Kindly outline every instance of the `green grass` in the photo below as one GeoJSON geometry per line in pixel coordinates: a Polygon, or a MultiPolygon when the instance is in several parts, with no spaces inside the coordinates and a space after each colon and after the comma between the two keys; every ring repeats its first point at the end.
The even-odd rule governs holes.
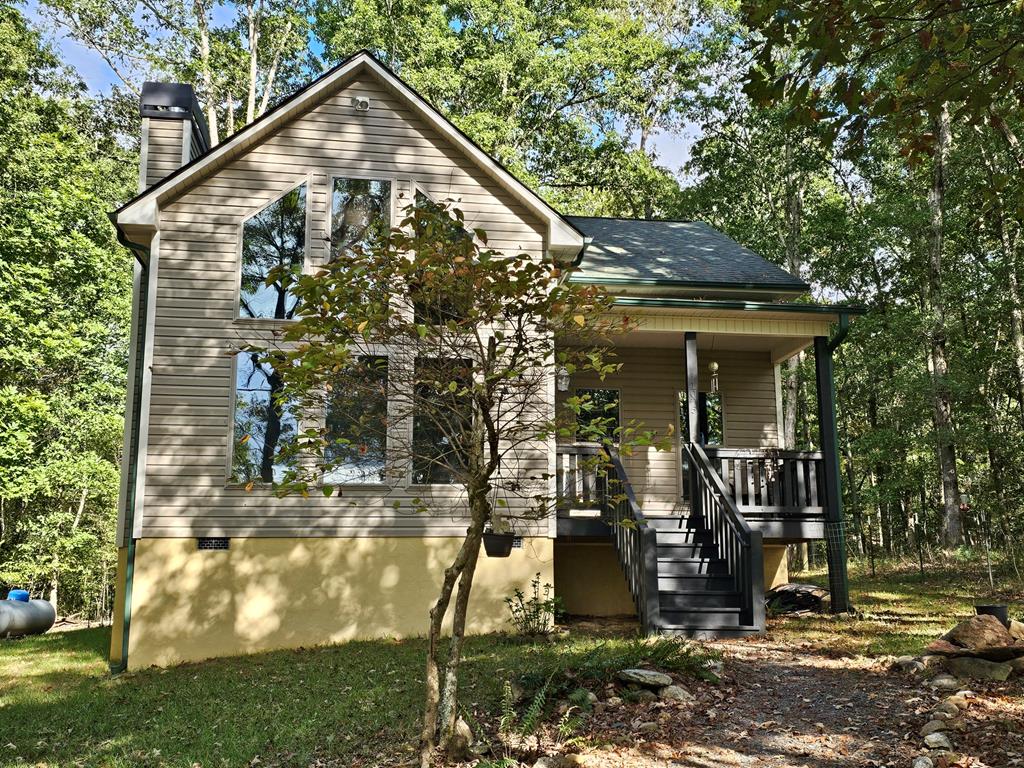
{"type": "MultiPolygon", "coordinates": [[[[195,766],[277,765],[364,766],[402,763],[410,758],[421,704],[424,644],[421,640],[358,642],[332,647],[270,653],[110,677],[106,664],[109,629],[88,629],[0,643],[0,766],[24,764],[42,766],[195,766]]],[[[860,613],[855,617],[803,617],[773,620],[768,642],[808,644],[817,653],[913,654],[963,616],[971,614],[977,598],[1017,602],[1021,591],[1007,577],[993,593],[981,570],[953,563],[920,576],[913,567],[888,567],[873,577],[857,565],[852,571],[851,592],[860,613]]],[[[575,631],[568,639],[532,644],[500,635],[469,639],[461,700],[475,720],[486,721],[498,714],[504,679],[535,684],[560,671],[574,670],[573,686],[642,661],[643,652],[627,638],[589,636],[575,631]]],[[[664,666],[688,666],[686,656],[660,658],[664,666]]],[[[824,580],[820,573],[795,575],[794,581],[824,580]]]]}
{"type": "MultiPolygon", "coordinates": [[[[873,576],[867,562],[850,563],[850,598],[857,612],[852,616],[814,616],[781,618],[771,621],[771,636],[779,641],[809,642],[812,649],[840,654],[887,655],[919,654],[927,644],[951,628],[959,621],[974,614],[974,604],[989,602],[1019,604],[1024,596],[1021,584],[1009,568],[999,568],[995,575],[995,587],[990,586],[987,573],[977,560],[951,558],[937,563],[926,564],[923,575],[915,563],[879,563],[873,576]]],[[[791,573],[791,581],[827,585],[827,572],[819,570],[808,573],[791,573]]]]}
{"type": "MultiPolygon", "coordinates": [[[[423,640],[355,642],[333,647],[268,653],[110,677],[106,667],[107,629],[87,629],[0,643],[0,765],[27,763],[50,766],[210,766],[250,764],[257,757],[259,765],[380,765],[409,760],[422,701],[423,640]]],[[[524,680],[527,689],[540,677],[574,669],[577,681],[601,679],[623,667],[643,663],[651,647],[623,637],[572,637],[554,642],[526,643],[515,638],[498,635],[467,640],[461,701],[475,720],[485,720],[498,714],[504,679],[524,680]]],[[[687,654],[657,654],[651,662],[682,669],[689,664],[687,654]]]]}

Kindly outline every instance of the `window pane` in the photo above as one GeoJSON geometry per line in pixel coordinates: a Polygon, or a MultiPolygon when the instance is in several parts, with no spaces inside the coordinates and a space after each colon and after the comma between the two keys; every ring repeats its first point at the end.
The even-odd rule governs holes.
{"type": "Polygon", "coordinates": [[[333,182],[330,250],[331,260],[350,252],[356,245],[366,248],[371,246],[389,232],[391,220],[391,182],[383,180],[335,178],[333,182]]]}
{"type": "Polygon", "coordinates": [[[241,289],[239,317],[289,319],[293,317],[297,301],[288,291],[288,280],[279,280],[268,286],[266,281],[271,270],[279,267],[287,270],[294,276],[301,274],[304,259],[306,211],[306,187],[305,183],[289,192],[254,216],[248,219],[243,226],[241,289]]]}
{"type": "Polygon", "coordinates": [[[416,362],[416,401],[424,406],[413,413],[413,482],[417,484],[451,484],[457,482],[459,468],[465,465],[459,452],[472,427],[472,407],[469,398],[449,391],[447,384],[454,381],[461,386],[467,379],[469,369],[455,361],[441,361],[430,359],[421,359],[416,362]]]}
{"type": "MultiPolygon", "coordinates": [[[[724,436],[722,400],[720,393],[708,393],[700,392],[698,402],[698,424],[700,432],[701,444],[713,446],[722,445],[724,436]]],[[[681,432],[684,442],[690,442],[687,408],[687,396],[685,390],[680,390],[679,395],[680,413],[679,413],[681,432]]]]}
{"type": "Polygon", "coordinates": [[[293,412],[278,402],[277,397],[283,386],[282,378],[267,364],[258,362],[258,355],[243,352],[238,354],[235,393],[234,426],[234,447],[232,465],[232,480],[236,482],[272,482],[281,480],[286,468],[279,458],[280,449],[295,439],[297,432],[297,421],[293,412]]]}
{"type": "Polygon", "coordinates": [[[328,400],[326,418],[329,444],[325,453],[326,460],[334,465],[324,473],[324,481],[331,483],[383,483],[385,479],[387,420],[387,392],[388,370],[386,357],[367,357],[360,358],[358,366],[345,377],[345,385],[331,392],[328,400]]]}
{"type": "MultiPolygon", "coordinates": [[[[409,286],[414,308],[414,322],[441,326],[450,320],[457,322],[464,320],[472,303],[472,295],[454,295],[451,289],[459,284],[449,285],[440,290],[430,290],[431,282],[422,279],[412,282],[409,286]]],[[[473,239],[466,229],[451,219],[447,219],[437,236],[438,240],[453,245],[473,239]]],[[[415,194],[415,206],[428,213],[440,213],[443,207],[434,202],[418,189],[415,194]]],[[[426,224],[421,222],[417,227],[420,238],[426,234],[426,224]]]]}
{"type": "Polygon", "coordinates": [[[620,428],[619,391],[614,389],[581,388],[576,390],[576,397],[587,399],[577,417],[577,439],[584,442],[617,442],[620,428]]]}

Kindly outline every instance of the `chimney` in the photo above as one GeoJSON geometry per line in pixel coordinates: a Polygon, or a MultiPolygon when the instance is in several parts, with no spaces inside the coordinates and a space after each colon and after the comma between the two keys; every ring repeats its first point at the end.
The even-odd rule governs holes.
{"type": "Polygon", "coordinates": [[[191,85],[178,83],[145,82],[143,86],[140,103],[142,123],[139,184],[139,192],[143,191],[207,151],[210,143],[208,129],[191,85]]]}

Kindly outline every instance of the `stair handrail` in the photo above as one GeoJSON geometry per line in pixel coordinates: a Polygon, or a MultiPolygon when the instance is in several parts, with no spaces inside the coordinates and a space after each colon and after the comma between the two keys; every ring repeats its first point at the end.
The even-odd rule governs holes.
{"type": "Polygon", "coordinates": [[[753,530],[742,514],[718,473],[713,467],[703,447],[698,443],[690,442],[686,448],[697,482],[697,491],[708,490],[707,498],[702,493],[700,508],[705,517],[705,525],[712,535],[721,557],[726,559],[737,590],[741,593],[744,623],[761,628],[765,626],[763,548],[761,532],[753,530]],[[715,515],[708,502],[716,502],[723,514],[715,515]]]}
{"type": "Polygon", "coordinates": [[[617,451],[609,445],[608,450],[611,480],[619,487],[618,492],[613,494],[611,482],[606,485],[605,519],[611,526],[618,559],[637,609],[641,626],[645,634],[656,633],[661,626],[660,613],[660,598],[658,586],[657,535],[656,529],[648,523],[638,503],[631,483],[617,451]]]}

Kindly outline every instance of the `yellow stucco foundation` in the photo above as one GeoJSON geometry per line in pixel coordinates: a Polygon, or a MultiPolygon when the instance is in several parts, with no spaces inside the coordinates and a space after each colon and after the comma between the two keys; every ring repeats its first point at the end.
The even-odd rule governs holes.
{"type": "Polygon", "coordinates": [[[764,568],[764,585],[765,591],[789,582],[788,568],[787,549],[786,545],[766,545],[763,550],[764,568]]]}
{"type": "Polygon", "coordinates": [[[121,664],[123,652],[123,636],[126,578],[128,562],[128,547],[119,547],[117,551],[117,567],[115,577],[115,593],[112,622],[111,641],[109,660],[112,667],[116,667],[121,664]]]}
{"type": "MultiPolygon", "coordinates": [[[[445,567],[449,565],[460,544],[461,538],[409,538],[267,538],[231,539],[229,551],[198,551],[195,539],[142,539],[136,543],[128,663],[131,670],[221,656],[373,638],[425,635],[429,608],[436,598],[445,567]]],[[[481,552],[470,603],[469,630],[476,634],[508,628],[505,598],[517,587],[525,588],[537,572],[543,582],[553,582],[553,541],[546,538],[529,538],[507,558],[488,558],[481,552]]]]}
{"type": "Polygon", "coordinates": [[[561,599],[564,610],[569,614],[585,616],[612,616],[635,615],[635,607],[618,562],[616,553],[611,543],[556,543],[554,548],[555,556],[554,579],[555,593],[561,599]]]}

